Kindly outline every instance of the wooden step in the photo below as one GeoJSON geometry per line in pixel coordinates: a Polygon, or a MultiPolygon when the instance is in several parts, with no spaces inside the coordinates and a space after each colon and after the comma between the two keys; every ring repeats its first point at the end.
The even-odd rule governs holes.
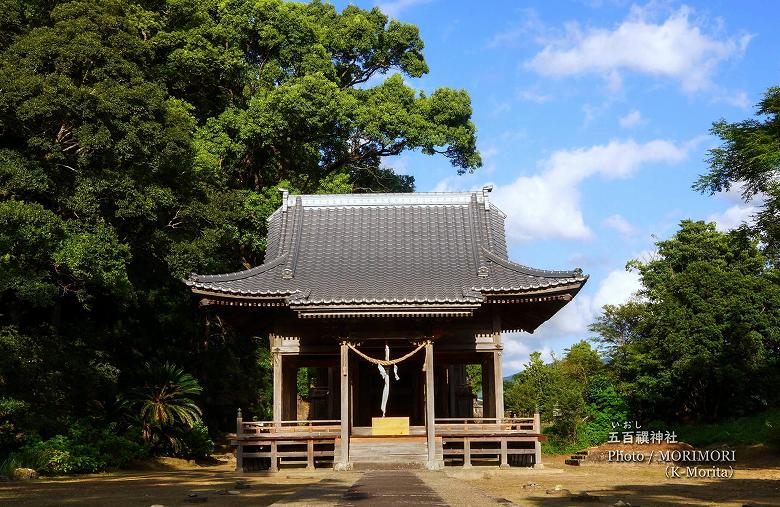
{"type": "Polygon", "coordinates": [[[424,470],[426,467],[424,462],[388,462],[384,463],[376,462],[353,462],[352,464],[353,470],[363,471],[372,470],[424,470]]]}
{"type": "MultiPolygon", "coordinates": [[[[401,436],[397,437],[354,437],[350,439],[349,455],[351,463],[360,470],[364,466],[373,468],[382,467],[386,469],[415,469],[424,467],[428,460],[428,454],[427,441],[425,437],[401,436]]],[[[437,445],[436,454],[438,459],[442,459],[442,446],[441,439],[437,439],[437,445]]]]}

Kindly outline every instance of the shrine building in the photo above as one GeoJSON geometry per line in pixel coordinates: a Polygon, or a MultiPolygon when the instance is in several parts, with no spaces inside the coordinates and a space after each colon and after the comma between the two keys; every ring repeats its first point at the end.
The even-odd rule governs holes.
{"type": "Polygon", "coordinates": [[[509,417],[504,411],[501,332],[534,331],[570,301],[588,280],[581,270],[549,271],[523,266],[508,259],[504,213],[489,201],[490,186],[476,192],[384,194],[292,195],[283,190],[282,205],[269,217],[265,263],[236,273],[190,276],[186,281],[198,303],[251,335],[267,337],[273,360],[273,420],[261,421],[239,410],[235,443],[238,470],[273,469],[298,463],[307,467],[416,466],[437,469],[445,465],[470,466],[477,460],[502,466],[541,466],[541,429],[538,413],[509,417]],[[299,414],[298,369],[308,368],[310,383],[307,414],[299,414]]]}

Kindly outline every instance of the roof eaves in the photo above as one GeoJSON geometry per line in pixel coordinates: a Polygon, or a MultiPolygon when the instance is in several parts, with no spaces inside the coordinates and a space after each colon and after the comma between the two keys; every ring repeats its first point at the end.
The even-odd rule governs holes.
{"type": "Polygon", "coordinates": [[[575,293],[581,289],[586,280],[566,279],[561,279],[545,284],[541,284],[518,286],[488,286],[472,287],[473,290],[478,290],[483,296],[512,295],[554,294],[573,291],[575,293]]]}
{"type": "Polygon", "coordinates": [[[245,298],[254,299],[252,298],[263,299],[269,298],[278,299],[285,299],[298,292],[297,290],[282,290],[278,289],[262,291],[251,291],[231,288],[227,289],[222,287],[205,284],[194,284],[192,290],[194,294],[209,296],[245,298]]]}
{"type": "Polygon", "coordinates": [[[483,247],[482,252],[489,260],[498,264],[506,268],[526,275],[545,278],[566,279],[573,279],[579,281],[587,280],[588,275],[583,275],[582,271],[579,267],[571,271],[543,270],[522,265],[501,257],[483,247]]]}
{"type": "Polygon", "coordinates": [[[289,254],[285,253],[268,262],[247,270],[223,274],[211,275],[200,275],[195,273],[191,273],[188,278],[183,280],[187,285],[192,286],[197,283],[206,282],[214,282],[235,281],[247,278],[267,271],[283,263],[289,254]]]}

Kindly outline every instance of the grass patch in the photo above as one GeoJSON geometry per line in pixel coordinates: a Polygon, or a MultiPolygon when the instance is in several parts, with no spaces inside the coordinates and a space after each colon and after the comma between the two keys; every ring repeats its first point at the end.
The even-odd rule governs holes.
{"type": "Polygon", "coordinates": [[[696,447],[718,444],[740,445],[763,444],[774,446],[780,446],[780,409],[773,409],[757,414],[731,419],[709,424],[699,424],[680,426],[675,429],[679,440],[688,443],[696,447]]]}
{"type": "Polygon", "coordinates": [[[0,459],[0,476],[11,477],[15,469],[21,467],[21,463],[16,456],[11,455],[4,459],[0,459]]]}

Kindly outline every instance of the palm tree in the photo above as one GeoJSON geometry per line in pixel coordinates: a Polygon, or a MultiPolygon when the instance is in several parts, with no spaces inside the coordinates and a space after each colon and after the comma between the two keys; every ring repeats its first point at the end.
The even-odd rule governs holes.
{"type": "Polygon", "coordinates": [[[155,444],[164,439],[170,442],[174,449],[180,448],[179,439],[175,436],[183,426],[190,427],[201,421],[202,412],[192,398],[202,393],[202,388],[196,379],[181,368],[168,362],[154,365],[147,362],[144,366],[144,382],[142,386],[132,390],[129,404],[140,420],[143,437],[146,441],[155,444]]]}

